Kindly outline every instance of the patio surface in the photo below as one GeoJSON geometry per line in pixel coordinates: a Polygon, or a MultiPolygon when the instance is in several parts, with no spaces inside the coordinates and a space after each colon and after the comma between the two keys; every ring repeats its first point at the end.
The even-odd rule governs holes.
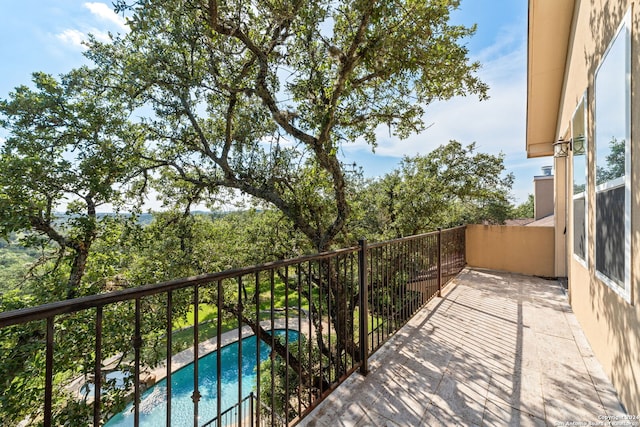
{"type": "Polygon", "coordinates": [[[506,426],[606,425],[607,418],[626,415],[611,384],[594,355],[569,305],[563,289],[557,281],[487,270],[465,269],[443,292],[443,298],[434,299],[370,359],[370,372],[366,376],[356,373],[349,378],[298,425],[305,426],[449,426],[453,425],[506,426]]]}

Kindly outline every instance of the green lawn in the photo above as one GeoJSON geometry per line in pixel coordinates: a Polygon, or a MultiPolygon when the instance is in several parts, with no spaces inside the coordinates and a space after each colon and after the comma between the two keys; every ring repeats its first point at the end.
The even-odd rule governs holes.
{"type": "MultiPolygon", "coordinates": [[[[287,305],[286,285],[280,280],[274,281],[272,294],[270,281],[260,284],[259,309],[260,320],[269,320],[271,316],[271,309],[274,308],[274,318],[284,318],[284,309],[287,305]]],[[[172,337],[172,353],[175,354],[193,346],[194,305],[192,305],[186,315],[174,320],[173,324],[174,330],[172,337]]],[[[198,342],[202,342],[215,337],[217,333],[218,310],[215,304],[201,303],[198,307],[199,333],[198,342]]],[[[224,315],[221,327],[223,333],[237,328],[238,324],[237,319],[224,315]]],[[[299,302],[298,293],[290,290],[288,297],[288,305],[296,315],[299,302]]],[[[246,292],[250,298],[255,292],[255,284],[246,284],[246,292]]],[[[305,310],[309,309],[309,302],[303,296],[301,308],[305,310]]],[[[237,291],[231,297],[237,299],[237,291]]]]}

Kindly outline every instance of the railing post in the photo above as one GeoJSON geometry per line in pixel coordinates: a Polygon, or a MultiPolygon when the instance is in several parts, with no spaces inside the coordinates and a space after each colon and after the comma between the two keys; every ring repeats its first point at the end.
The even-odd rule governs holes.
{"type": "Polygon", "coordinates": [[[437,296],[441,298],[442,282],[442,229],[443,228],[439,227],[437,237],[437,276],[438,292],[437,296]]]}
{"type": "Polygon", "coordinates": [[[367,239],[359,239],[359,246],[360,246],[358,259],[359,265],[359,276],[360,298],[359,305],[360,305],[359,320],[360,359],[361,357],[360,373],[364,375],[368,374],[368,355],[369,351],[368,344],[368,287],[367,260],[367,239]]]}

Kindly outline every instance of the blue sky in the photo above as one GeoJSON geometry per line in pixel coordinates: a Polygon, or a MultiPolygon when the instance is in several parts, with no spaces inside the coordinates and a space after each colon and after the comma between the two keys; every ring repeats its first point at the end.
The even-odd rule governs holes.
{"type": "MultiPolygon", "coordinates": [[[[475,142],[480,152],[504,153],[507,170],[514,173],[516,180],[512,191],[516,202],[524,201],[528,194],[533,194],[533,176],[541,174],[541,166],[553,164],[551,158],[527,159],[525,149],[527,0],[462,0],[460,8],[452,16],[453,22],[468,25],[478,23],[477,35],[465,41],[472,59],[481,61],[483,67],[479,75],[490,87],[489,100],[480,102],[475,97],[457,98],[444,102],[434,103],[427,107],[425,121],[430,127],[420,134],[402,141],[389,137],[388,129],[380,129],[378,147],[375,154],[363,143],[355,142],[344,147],[342,153],[345,158],[362,166],[367,176],[377,176],[395,169],[402,157],[427,153],[454,138],[465,145],[475,142]]],[[[58,75],[84,63],[81,41],[89,32],[100,38],[107,38],[107,31],[122,32],[124,21],[111,12],[111,1],[51,0],[22,0],[18,1],[2,1],[0,5],[0,58],[0,98],[6,98],[15,86],[29,83],[31,72],[40,71],[58,75]]]]}

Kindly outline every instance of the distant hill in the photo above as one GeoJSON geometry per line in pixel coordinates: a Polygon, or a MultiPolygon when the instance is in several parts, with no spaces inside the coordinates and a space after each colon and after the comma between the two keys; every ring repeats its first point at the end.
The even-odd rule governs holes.
{"type": "MultiPolygon", "coordinates": [[[[216,217],[221,217],[229,213],[225,211],[207,211],[198,210],[190,212],[193,215],[210,215],[216,217]]],[[[138,215],[138,223],[142,225],[148,225],[153,221],[154,217],[154,213],[142,213],[138,215]]],[[[100,218],[119,215],[125,216],[130,215],[125,213],[123,214],[119,214],[111,212],[99,212],[96,217],[100,218]]],[[[55,214],[58,219],[62,221],[72,216],[59,212],[58,212],[55,214]]]]}

